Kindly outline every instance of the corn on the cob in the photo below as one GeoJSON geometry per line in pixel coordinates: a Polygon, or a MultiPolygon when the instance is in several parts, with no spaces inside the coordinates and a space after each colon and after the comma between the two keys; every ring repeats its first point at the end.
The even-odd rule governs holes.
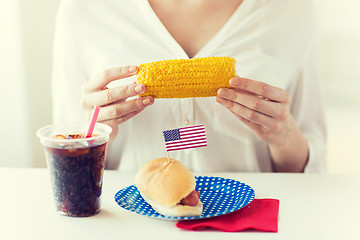
{"type": "Polygon", "coordinates": [[[137,82],[143,84],[147,87],[147,92],[140,96],[147,96],[151,95],[155,98],[177,98],[200,97],[205,97],[216,96],[218,89],[224,87],[230,87],[229,82],[230,79],[236,76],[235,64],[236,62],[235,58],[225,57],[204,57],[206,58],[183,59],[166,60],[142,64],[139,66],[139,70],[137,74],[137,82]]]}

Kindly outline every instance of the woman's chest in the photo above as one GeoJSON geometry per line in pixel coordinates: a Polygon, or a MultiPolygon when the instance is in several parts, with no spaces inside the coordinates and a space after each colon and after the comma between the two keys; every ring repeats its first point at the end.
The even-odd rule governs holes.
{"type": "Polygon", "coordinates": [[[171,1],[167,4],[159,4],[157,0],[149,1],[152,9],[168,32],[181,47],[190,58],[194,57],[226,24],[240,6],[242,0],[220,1],[208,1],[201,4],[197,4],[196,1],[190,3],[190,4],[185,1],[181,3],[175,3],[175,1],[171,1]]]}

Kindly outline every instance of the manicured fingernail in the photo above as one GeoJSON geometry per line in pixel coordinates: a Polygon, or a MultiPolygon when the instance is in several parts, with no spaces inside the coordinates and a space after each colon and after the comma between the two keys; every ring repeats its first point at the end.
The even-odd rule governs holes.
{"type": "Polygon", "coordinates": [[[130,66],[128,70],[130,73],[133,73],[137,71],[137,67],[135,66],[130,66]]]}
{"type": "Polygon", "coordinates": [[[221,97],[225,97],[226,95],[226,90],[222,88],[220,88],[219,90],[218,88],[217,95],[221,97]]]}
{"type": "Polygon", "coordinates": [[[140,93],[144,90],[142,90],[142,85],[138,84],[140,85],[136,85],[134,90],[136,91],[134,92],[140,93]]]}
{"type": "Polygon", "coordinates": [[[232,80],[231,78],[229,82],[230,86],[231,86],[235,84],[236,83],[236,79],[232,78],[232,80]]]}
{"type": "Polygon", "coordinates": [[[146,98],[143,100],[143,104],[146,105],[150,104],[151,102],[152,101],[148,98],[146,98]]]}

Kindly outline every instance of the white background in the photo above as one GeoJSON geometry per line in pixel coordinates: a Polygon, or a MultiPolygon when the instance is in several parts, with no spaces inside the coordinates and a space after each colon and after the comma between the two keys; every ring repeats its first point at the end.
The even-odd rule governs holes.
{"type": "MultiPolygon", "coordinates": [[[[37,129],[51,122],[51,102],[50,89],[52,44],[55,18],[59,0],[0,0],[0,127],[1,131],[0,146],[0,167],[45,167],[43,152],[35,133],[37,129]]],[[[322,32],[322,42],[324,86],[328,127],[328,151],[329,173],[360,173],[360,45],[360,0],[331,1],[323,0],[314,0],[318,10],[322,32]]]]}

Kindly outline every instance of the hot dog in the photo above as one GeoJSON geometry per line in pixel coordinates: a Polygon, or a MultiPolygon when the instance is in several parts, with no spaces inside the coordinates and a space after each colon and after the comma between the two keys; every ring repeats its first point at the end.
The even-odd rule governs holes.
{"type": "Polygon", "coordinates": [[[135,184],[144,200],[152,206],[154,210],[163,215],[168,216],[197,216],[202,214],[203,205],[200,199],[200,193],[195,190],[196,184],[194,175],[183,165],[178,161],[174,159],[162,158],[158,158],[147,163],[138,170],[135,180],[135,184]]]}
{"type": "Polygon", "coordinates": [[[199,200],[200,196],[200,192],[198,191],[193,190],[191,193],[180,201],[180,204],[184,205],[195,206],[196,206],[199,200]]]}

